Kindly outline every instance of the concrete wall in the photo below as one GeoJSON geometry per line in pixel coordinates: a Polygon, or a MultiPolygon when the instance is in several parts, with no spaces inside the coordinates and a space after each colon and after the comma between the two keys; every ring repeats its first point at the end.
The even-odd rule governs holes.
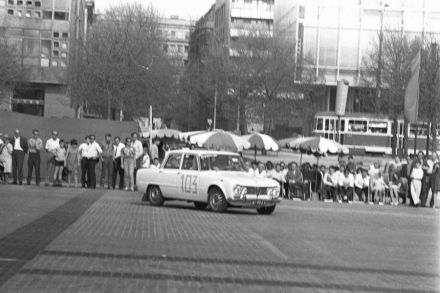
{"type": "Polygon", "coordinates": [[[74,109],[72,109],[70,103],[70,99],[67,95],[67,90],[65,86],[55,85],[45,85],[45,98],[44,113],[44,117],[51,118],[55,117],[58,118],[74,118],[74,109]]]}

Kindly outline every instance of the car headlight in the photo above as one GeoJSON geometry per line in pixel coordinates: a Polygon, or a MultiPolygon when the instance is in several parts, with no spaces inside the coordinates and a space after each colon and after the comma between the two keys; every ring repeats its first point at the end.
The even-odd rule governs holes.
{"type": "Polygon", "coordinates": [[[239,185],[235,185],[237,186],[234,186],[233,191],[234,195],[232,196],[235,198],[240,198],[244,197],[247,193],[247,188],[243,186],[239,185]]]}

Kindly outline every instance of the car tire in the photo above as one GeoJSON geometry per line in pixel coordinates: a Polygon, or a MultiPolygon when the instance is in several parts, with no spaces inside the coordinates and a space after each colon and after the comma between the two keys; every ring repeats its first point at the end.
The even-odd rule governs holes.
{"type": "Polygon", "coordinates": [[[226,212],[227,208],[227,202],[225,197],[222,191],[218,188],[211,188],[209,191],[208,196],[209,202],[208,200],[209,207],[212,211],[220,213],[226,212]]]}
{"type": "Polygon", "coordinates": [[[152,186],[148,188],[148,198],[150,202],[151,205],[156,206],[162,206],[164,202],[164,199],[160,189],[158,186],[152,186]]]}
{"type": "Polygon", "coordinates": [[[207,208],[208,204],[209,203],[201,202],[194,202],[194,207],[195,205],[196,209],[201,210],[205,210],[207,208]]]}
{"type": "Polygon", "coordinates": [[[272,214],[275,209],[276,205],[271,206],[258,208],[257,209],[258,214],[267,215],[268,215],[272,214]]]}

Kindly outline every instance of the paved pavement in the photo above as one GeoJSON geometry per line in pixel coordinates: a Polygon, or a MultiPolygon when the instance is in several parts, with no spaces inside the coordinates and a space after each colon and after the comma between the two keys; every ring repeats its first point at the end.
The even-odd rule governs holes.
{"type": "Polygon", "coordinates": [[[234,209],[224,215],[195,210],[191,204],[171,202],[159,208],[140,202],[141,195],[116,191],[98,190],[41,188],[37,189],[25,186],[0,186],[0,292],[265,292],[440,292],[439,210],[403,207],[335,204],[331,203],[282,201],[272,216],[262,216],[251,210],[234,209]]]}

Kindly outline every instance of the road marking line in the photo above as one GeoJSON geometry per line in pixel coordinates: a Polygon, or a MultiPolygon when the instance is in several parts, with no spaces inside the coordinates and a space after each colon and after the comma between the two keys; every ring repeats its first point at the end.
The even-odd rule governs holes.
{"type": "Polygon", "coordinates": [[[254,233],[253,232],[250,236],[258,241],[262,244],[274,254],[280,258],[286,260],[288,259],[288,256],[281,251],[269,241],[264,238],[261,235],[254,233]]]}
{"type": "Polygon", "coordinates": [[[4,258],[0,258],[0,261],[7,262],[19,262],[24,260],[18,259],[4,258]]]}

